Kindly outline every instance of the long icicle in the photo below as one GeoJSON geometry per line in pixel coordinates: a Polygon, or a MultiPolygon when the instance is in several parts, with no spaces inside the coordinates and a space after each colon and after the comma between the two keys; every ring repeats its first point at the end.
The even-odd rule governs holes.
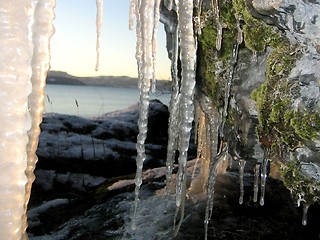
{"type": "Polygon", "coordinates": [[[141,0],[141,2],[137,1],[135,5],[136,10],[137,28],[137,49],[136,56],[138,64],[139,76],[140,103],[139,118],[138,123],[139,133],[137,137],[137,142],[136,146],[137,152],[137,157],[136,162],[137,168],[135,180],[136,187],[135,190],[135,204],[133,221],[132,225],[132,229],[136,229],[136,219],[139,197],[139,193],[142,182],[142,174],[143,164],[146,158],[145,147],[145,141],[147,136],[149,99],[149,94],[151,85],[151,81],[154,75],[153,70],[154,70],[153,65],[153,36],[155,25],[159,22],[154,22],[155,18],[154,15],[160,13],[155,13],[155,10],[159,10],[159,8],[155,8],[155,1],[141,0]]]}
{"type": "Polygon", "coordinates": [[[100,46],[101,32],[103,20],[103,0],[96,0],[97,11],[96,20],[96,63],[95,70],[97,71],[99,70],[100,54],[100,46]]]}
{"type": "Polygon", "coordinates": [[[237,61],[239,44],[237,43],[236,42],[233,46],[231,59],[230,60],[230,69],[228,81],[227,80],[225,91],[224,108],[222,117],[223,117],[221,125],[221,135],[223,139],[224,137],[224,129],[226,120],[228,116],[228,112],[230,99],[231,89],[233,78],[235,68],[237,61]]]}
{"type": "Polygon", "coordinates": [[[259,183],[260,169],[260,164],[257,163],[255,166],[254,171],[254,192],[253,201],[256,202],[257,202],[258,198],[259,183]]]}
{"type": "Polygon", "coordinates": [[[240,191],[239,204],[243,204],[244,192],[244,179],[243,181],[244,173],[244,169],[246,162],[245,160],[241,159],[239,161],[239,171],[240,187],[240,191]]]}
{"type": "Polygon", "coordinates": [[[260,205],[263,206],[265,201],[265,190],[267,174],[267,169],[269,158],[270,150],[268,147],[264,152],[264,158],[262,163],[261,176],[261,190],[260,201],[260,205]]]}
{"type": "MultiPolygon", "coordinates": [[[[179,167],[177,175],[176,194],[176,205],[178,209],[184,206],[185,198],[185,194],[186,186],[185,188],[186,179],[185,170],[186,172],[187,155],[191,133],[192,125],[194,118],[194,107],[193,100],[194,96],[195,78],[196,52],[196,46],[193,25],[193,0],[184,0],[178,2],[178,20],[179,24],[178,27],[179,31],[180,47],[181,48],[180,55],[182,72],[181,87],[180,112],[179,141],[179,167]]],[[[183,214],[180,218],[180,222],[183,222],[183,214]]],[[[175,233],[179,230],[180,223],[179,223],[175,233]]]]}
{"type": "Polygon", "coordinates": [[[207,200],[206,207],[204,224],[205,226],[205,240],[207,240],[208,236],[207,235],[209,222],[211,218],[213,209],[214,191],[214,188],[217,175],[217,168],[219,165],[224,159],[228,152],[228,145],[224,143],[224,147],[223,145],[222,148],[216,156],[212,158],[209,169],[209,176],[207,190],[207,200]]]}
{"type": "Polygon", "coordinates": [[[179,107],[180,91],[179,84],[180,80],[178,74],[178,60],[179,48],[178,44],[179,42],[178,27],[177,23],[171,22],[172,32],[172,55],[171,64],[172,86],[172,90],[170,103],[169,110],[170,114],[169,119],[168,144],[167,148],[166,169],[167,167],[166,180],[166,190],[168,196],[171,192],[171,183],[173,167],[173,163],[175,158],[175,153],[177,149],[178,135],[178,123],[179,107]]]}
{"type": "Polygon", "coordinates": [[[34,171],[36,163],[38,160],[36,153],[39,140],[40,131],[40,124],[42,121],[42,114],[44,110],[44,89],[46,82],[47,71],[49,70],[50,64],[50,39],[54,32],[54,28],[52,23],[55,17],[54,10],[56,4],[56,0],[40,0],[35,4],[34,21],[32,28],[32,39],[34,47],[33,50],[33,56],[31,61],[32,71],[31,84],[32,82],[32,91],[28,98],[29,105],[32,122],[31,128],[28,132],[29,141],[27,147],[28,159],[26,173],[28,180],[26,187],[25,203],[24,228],[23,230],[24,234],[23,239],[27,239],[26,231],[27,225],[27,205],[29,201],[31,193],[31,187],[35,178],[34,171]]]}
{"type": "Polygon", "coordinates": [[[20,0],[13,1],[0,1],[1,22],[0,27],[0,63],[1,61],[0,76],[1,101],[0,108],[1,115],[0,134],[0,227],[1,239],[10,240],[20,239],[24,233],[25,224],[23,223],[25,211],[25,200],[26,184],[28,184],[28,180],[25,173],[27,166],[27,152],[26,148],[28,141],[27,131],[31,128],[31,119],[28,107],[28,96],[31,92],[31,69],[30,64],[33,50],[29,32],[29,22],[31,18],[32,5],[32,1],[20,0]]]}

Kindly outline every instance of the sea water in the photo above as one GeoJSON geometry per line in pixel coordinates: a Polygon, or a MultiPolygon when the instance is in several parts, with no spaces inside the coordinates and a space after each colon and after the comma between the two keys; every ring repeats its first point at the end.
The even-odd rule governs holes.
{"type": "MultiPolygon", "coordinates": [[[[45,93],[46,97],[45,102],[45,113],[58,113],[74,115],[85,117],[92,117],[99,116],[105,113],[124,109],[138,102],[139,100],[139,93],[138,89],[132,88],[123,88],[99,86],[88,86],[68,85],[48,84],[45,89],[45,93]]],[[[164,104],[168,105],[170,100],[170,94],[164,94],[159,92],[151,95],[151,99],[158,99],[164,104]]]]}

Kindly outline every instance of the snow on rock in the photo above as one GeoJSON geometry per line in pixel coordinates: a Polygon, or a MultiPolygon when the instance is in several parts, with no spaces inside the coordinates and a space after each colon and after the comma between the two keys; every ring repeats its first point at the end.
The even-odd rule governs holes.
{"type": "Polygon", "coordinates": [[[67,199],[56,199],[46,202],[43,203],[37,207],[34,208],[28,211],[28,223],[29,227],[34,227],[38,225],[40,225],[40,220],[38,219],[39,215],[47,211],[48,209],[53,208],[60,205],[68,204],[69,200],[67,199]]]}
{"type": "MultiPolygon", "coordinates": [[[[97,176],[110,177],[133,173],[135,170],[135,163],[136,151],[135,147],[138,131],[137,122],[139,117],[138,103],[127,109],[115,112],[107,113],[99,117],[89,119],[76,116],[60,114],[46,114],[41,125],[42,132],[41,132],[39,145],[37,153],[39,158],[38,169],[55,170],[66,172],[75,172],[89,174],[97,176]]],[[[149,111],[148,120],[150,128],[148,132],[146,149],[147,157],[145,164],[150,167],[160,166],[163,162],[166,150],[168,115],[167,107],[158,100],[152,100],[150,104],[149,111]]]]}

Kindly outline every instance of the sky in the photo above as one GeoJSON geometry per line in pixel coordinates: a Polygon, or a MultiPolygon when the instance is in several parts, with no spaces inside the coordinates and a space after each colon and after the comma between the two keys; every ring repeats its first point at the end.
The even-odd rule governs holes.
{"type": "MultiPolygon", "coordinates": [[[[137,65],[135,57],[135,49],[136,39],[135,30],[130,31],[128,27],[129,5],[130,0],[104,0],[103,21],[100,46],[100,66],[99,71],[95,71],[96,55],[96,0],[57,0],[56,3],[55,13],[56,17],[54,21],[55,33],[51,40],[51,70],[59,71],[63,71],[75,76],[124,76],[137,77],[137,65]]],[[[167,56],[165,36],[163,25],[159,22],[158,49],[156,71],[156,79],[170,79],[170,62],[167,56]]]]}

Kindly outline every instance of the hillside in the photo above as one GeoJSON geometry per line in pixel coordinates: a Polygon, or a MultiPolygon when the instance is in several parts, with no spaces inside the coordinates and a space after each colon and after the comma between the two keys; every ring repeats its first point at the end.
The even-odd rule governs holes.
{"type": "MultiPolygon", "coordinates": [[[[47,84],[53,84],[70,85],[99,86],[114,87],[133,88],[137,88],[138,83],[138,79],[125,76],[110,76],[88,77],[77,77],[70,75],[66,72],[54,71],[49,71],[47,78],[47,84]]],[[[162,80],[157,82],[157,89],[163,91],[170,90],[171,81],[166,81],[162,80]]]]}

